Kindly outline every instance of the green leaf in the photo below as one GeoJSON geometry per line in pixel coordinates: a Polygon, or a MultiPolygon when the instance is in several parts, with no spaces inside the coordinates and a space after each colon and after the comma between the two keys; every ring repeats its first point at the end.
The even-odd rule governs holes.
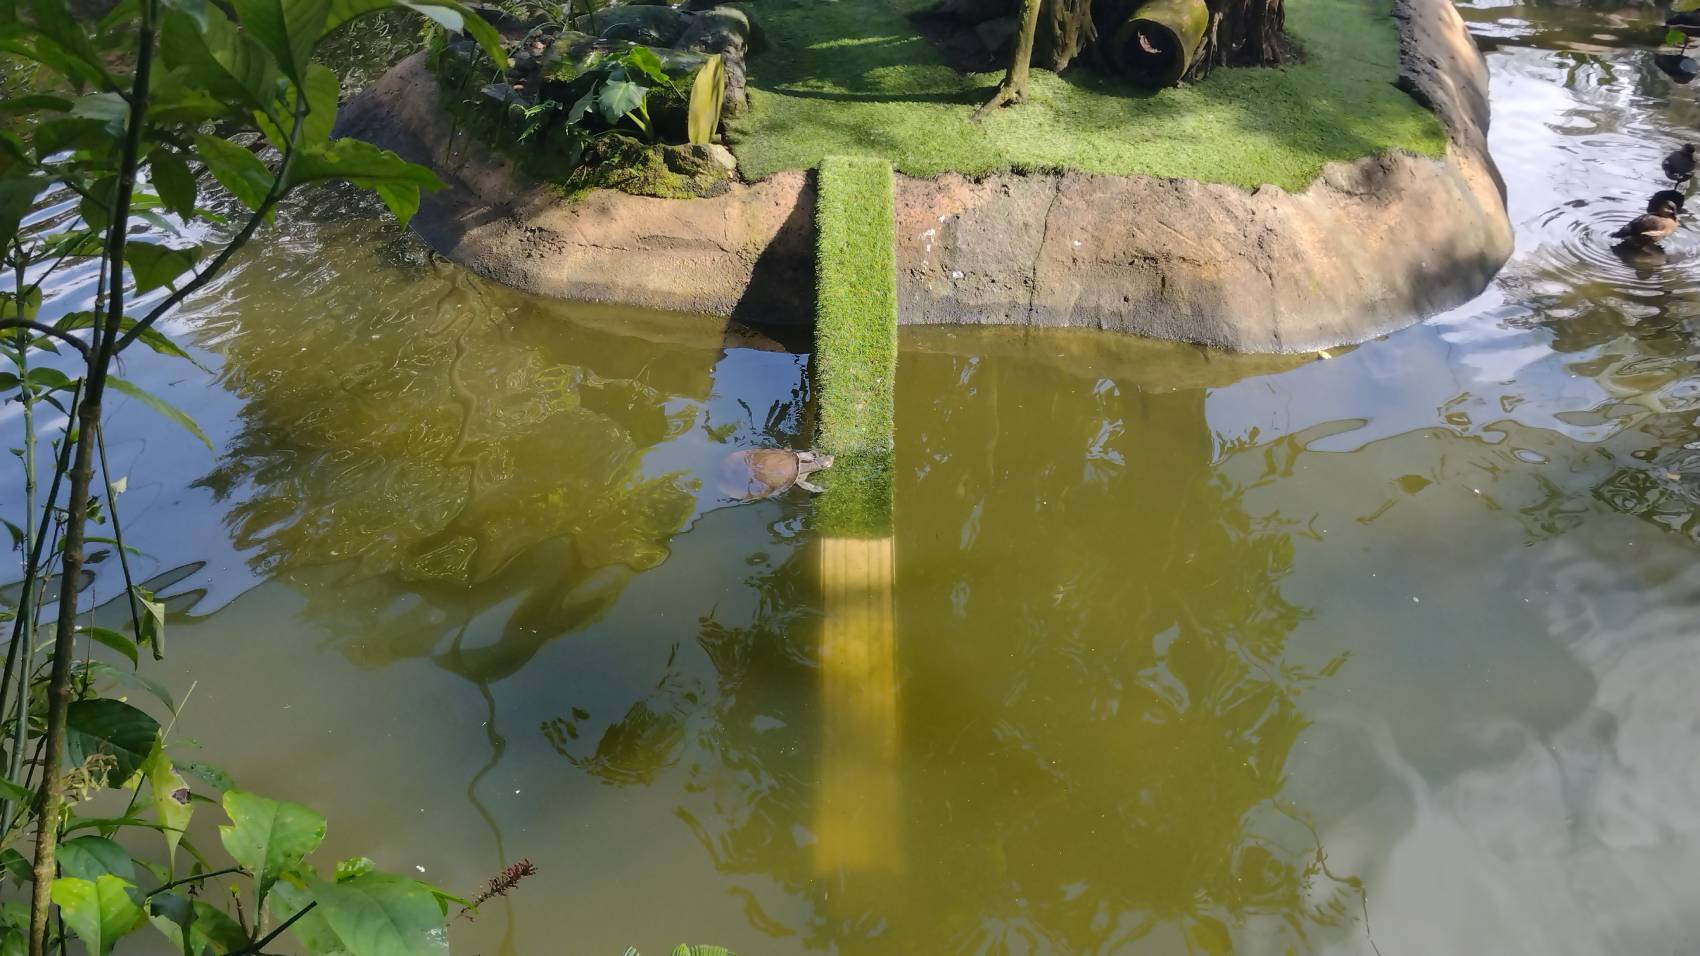
{"type": "Polygon", "coordinates": [[[77,627],[78,633],[84,634],[101,644],[119,653],[130,661],[133,666],[140,664],[135,639],[109,628],[94,626],[77,627]]]}
{"type": "Polygon", "coordinates": [[[352,956],[435,956],[449,951],[443,924],[443,911],[429,887],[416,881],[393,875],[374,872],[341,883],[313,882],[311,892],[327,923],[352,956]]]}
{"type": "Polygon", "coordinates": [[[394,0],[331,0],[329,13],[325,21],[324,32],[328,34],[346,22],[364,15],[401,6],[412,10],[447,28],[450,34],[458,34],[464,31],[472,37],[495,63],[506,65],[507,57],[500,34],[480,16],[455,0],[432,0],[428,2],[410,2],[394,0]],[[458,15],[461,20],[454,27],[446,27],[450,21],[443,11],[458,15]]]}
{"type": "Polygon", "coordinates": [[[232,0],[240,25],[272,54],[283,73],[301,86],[307,65],[324,27],[331,0],[232,0]]]}
{"type": "Polygon", "coordinates": [[[0,246],[9,247],[16,233],[22,218],[33,206],[38,195],[47,188],[50,182],[49,177],[33,174],[8,174],[0,178],[0,246]]]}
{"type": "Polygon", "coordinates": [[[26,859],[16,849],[6,848],[0,851],[0,868],[17,883],[21,885],[33,882],[33,869],[30,861],[26,859]]]}
{"type": "Polygon", "coordinates": [[[256,883],[257,905],[263,905],[265,896],[283,873],[294,868],[319,845],[325,834],[326,823],[324,818],[307,807],[230,789],[223,795],[223,806],[233,823],[219,828],[222,843],[232,858],[252,875],[256,883]]]}
{"type": "Polygon", "coordinates": [[[82,765],[91,755],[105,753],[117,759],[117,770],[108,780],[126,781],[140,768],[151,752],[160,727],[151,716],[124,702],[107,698],[71,702],[67,715],[67,750],[73,766],[82,765]]]}
{"type": "Polygon", "coordinates": [[[698,71],[690,91],[687,124],[688,141],[693,144],[704,145],[711,143],[720,121],[724,103],[725,75],[723,62],[720,53],[709,56],[702,69],[698,71]]]}
{"type": "Polygon", "coordinates": [[[38,51],[45,42],[64,54],[68,61],[63,65],[70,67],[79,78],[93,82],[99,81],[107,77],[102,58],[91,42],[87,30],[72,17],[68,4],[61,0],[33,0],[29,8],[33,16],[38,51]]]}
{"type": "Polygon", "coordinates": [[[25,93],[9,97],[0,102],[0,115],[18,116],[38,112],[50,112],[67,113],[71,110],[72,101],[58,96],[36,93],[25,93]]]}
{"type": "Polygon", "coordinates": [[[358,187],[375,190],[404,227],[417,209],[420,190],[442,189],[442,182],[427,168],[407,162],[395,154],[358,140],[346,138],[302,150],[291,167],[290,186],[316,181],[346,179],[358,187]]]}
{"type": "Polygon", "coordinates": [[[731,952],[723,947],[711,945],[691,945],[679,944],[672,952],[672,956],[735,956],[731,952]]]}
{"type": "Polygon", "coordinates": [[[197,184],[184,159],[175,152],[164,147],[158,147],[151,153],[148,167],[150,183],[167,209],[186,221],[193,218],[197,194],[197,184]]]}
{"type": "Polygon", "coordinates": [[[272,188],[274,174],[257,157],[247,150],[219,137],[197,134],[194,138],[199,157],[213,174],[215,179],[250,210],[258,209],[272,188]]]}
{"type": "Polygon", "coordinates": [[[612,79],[602,84],[597,103],[598,109],[605,121],[612,124],[627,114],[637,109],[644,101],[648,93],[648,88],[628,80],[616,80],[612,79]]]}
{"type": "Polygon", "coordinates": [[[353,857],[337,862],[335,869],[335,882],[341,883],[364,875],[373,871],[376,866],[374,861],[366,857],[353,857]]]}
{"type": "Polygon", "coordinates": [[[75,100],[70,111],[71,116],[97,121],[106,133],[115,138],[123,137],[128,122],[130,106],[123,96],[115,92],[104,92],[85,95],[75,100]]]}
{"type": "Polygon", "coordinates": [[[213,765],[200,761],[178,759],[173,761],[173,766],[178,770],[200,779],[214,789],[222,792],[234,789],[235,783],[228,773],[213,765]]]}
{"type": "Polygon", "coordinates": [[[51,888],[52,901],[59,906],[64,921],[85,947],[90,956],[104,956],[112,951],[118,940],[136,928],[142,919],[142,912],[127,891],[132,885],[117,877],[107,874],[94,881],[69,877],[56,879],[51,888]]]}
{"type": "Polygon", "coordinates": [[[192,270],[202,253],[200,246],[181,249],[132,239],[126,243],[124,257],[135,280],[135,293],[141,294],[163,286],[175,289],[177,280],[192,270]]]}
{"type": "Polygon", "coordinates": [[[166,13],[161,29],[160,54],[162,63],[168,68],[184,68],[188,79],[217,99],[233,105],[233,110],[270,112],[276,97],[276,66],[267,50],[245,32],[239,30],[221,10],[210,6],[204,10],[203,23],[186,13],[175,11],[166,13]]]}
{"type": "Polygon", "coordinates": [[[93,679],[109,679],[121,685],[145,692],[157,699],[172,713],[176,713],[176,705],[170,692],[161,684],[134,671],[120,669],[101,661],[90,661],[80,664],[93,679]]]}
{"type": "Polygon", "coordinates": [[[664,71],[659,57],[650,48],[643,46],[633,46],[620,57],[621,61],[628,69],[628,78],[637,79],[630,76],[630,70],[635,69],[638,73],[647,78],[656,86],[671,86],[671,80],[664,71]]]}
{"type": "Polygon", "coordinates": [[[135,867],[127,851],[110,839],[93,835],[87,835],[64,841],[59,846],[58,857],[61,874],[93,882],[102,874],[110,874],[131,883],[135,881],[135,867]]]}
{"type": "Polygon", "coordinates": [[[168,861],[174,866],[175,854],[193,814],[191,791],[183,777],[177,773],[162,746],[157,746],[144,769],[157,822],[166,829],[162,831],[168,852],[168,861]]]}
{"type": "Polygon", "coordinates": [[[137,639],[137,643],[151,646],[156,660],[163,659],[165,651],[165,605],[156,599],[153,592],[140,586],[132,586],[131,591],[141,611],[140,621],[141,631],[137,639]]]}
{"type": "MultiPolygon", "coordinates": [[[[290,931],[301,942],[309,956],[345,956],[349,951],[326,921],[322,912],[316,907],[294,922],[290,931]]],[[[273,912],[278,920],[286,919],[313,903],[312,893],[285,880],[275,885],[273,892],[273,912]]]]}
{"type": "Polygon", "coordinates": [[[33,797],[32,792],[4,777],[0,777],[0,798],[17,803],[29,802],[33,797]]]}
{"type": "Polygon", "coordinates": [[[195,422],[185,413],[156,396],[125,380],[112,375],[107,379],[107,383],[123,394],[141,401],[163,416],[187,430],[211,451],[214,447],[195,422]]]}

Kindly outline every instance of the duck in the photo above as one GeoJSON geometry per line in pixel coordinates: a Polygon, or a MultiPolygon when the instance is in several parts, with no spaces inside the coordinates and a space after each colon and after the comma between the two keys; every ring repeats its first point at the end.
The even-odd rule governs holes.
{"type": "Polygon", "coordinates": [[[1620,240],[1622,245],[1636,247],[1654,245],[1672,235],[1678,227],[1677,217],[1685,201],[1683,194],[1674,190],[1662,190],[1649,199],[1647,213],[1637,217],[1610,235],[1620,240]]]}
{"type": "Polygon", "coordinates": [[[1690,143],[1684,145],[1668,154],[1662,161],[1662,167],[1666,175],[1675,182],[1682,182],[1691,178],[1694,174],[1696,166],[1696,144],[1690,143]]]}

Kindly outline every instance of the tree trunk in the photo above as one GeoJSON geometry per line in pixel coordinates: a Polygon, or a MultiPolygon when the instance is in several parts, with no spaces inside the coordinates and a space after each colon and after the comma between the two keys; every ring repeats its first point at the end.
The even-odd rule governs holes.
{"type": "Polygon", "coordinates": [[[1022,0],[1020,29],[1011,56],[1004,80],[1000,84],[993,98],[976,110],[971,119],[977,121],[991,110],[1021,102],[1025,95],[1035,43],[1041,5],[1046,0],[1022,0]]]}
{"type": "Polygon", "coordinates": [[[1281,36],[1284,25],[1284,0],[1206,0],[1211,14],[1204,40],[1193,61],[1188,77],[1201,77],[1217,66],[1273,66],[1283,62],[1281,36]]]}
{"type": "Polygon", "coordinates": [[[1060,72],[1088,48],[1098,36],[1092,14],[1094,4],[1089,0],[1043,0],[1033,55],[1034,62],[1047,69],[1060,72]]]}

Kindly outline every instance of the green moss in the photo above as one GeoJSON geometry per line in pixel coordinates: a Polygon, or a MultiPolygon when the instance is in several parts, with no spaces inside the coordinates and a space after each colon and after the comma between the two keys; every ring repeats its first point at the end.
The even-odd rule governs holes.
{"type": "Polygon", "coordinates": [[[596,188],[616,189],[630,194],[666,198],[700,198],[724,193],[730,187],[730,171],[715,164],[702,147],[645,144],[632,138],[619,135],[604,135],[595,139],[585,151],[583,162],[563,183],[574,195],[596,188]]]}
{"type": "Polygon", "coordinates": [[[1146,174],[1256,187],[1267,182],[1295,191],[1311,183],[1326,163],[1399,149],[1436,157],[1444,152],[1446,135],[1433,115],[1395,88],[1399,43],[1387,0],[1287,0],[1287,26],[1305,47],[1304,62],[1277,69],[1218,69],[1202,82],[1150,93],[1078,68],[1062,76],[1035,70],[1027,103],[971,124],[969,114],[996,86],[997,74],[961,75],[951,69],[903,15],[929,0],[772,0],[761,7],[770,39],[769,51],[751,61],[751,108],[731,125],[732,144],[746,178],[815,166],[827,155],[879,156],[909,175],[1070,169],[1109,174],[1146,174]]]}
{"type": "Polygon", "coordinates": [[[890,462],[894,431],[894,399],[897,353],[894,199],[891,165],[880,159],[832,157],[820,161],[817,204],[817,310],[815,332],[815,363],[821,448],[837,457],[816,516],[823,531],[842,537],[890,533],[892,492],[890,462]]]}

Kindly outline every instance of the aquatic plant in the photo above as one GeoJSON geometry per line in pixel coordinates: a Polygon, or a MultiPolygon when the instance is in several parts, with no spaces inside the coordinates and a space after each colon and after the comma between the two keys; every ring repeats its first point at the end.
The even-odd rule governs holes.
{"type": "Polygon", "coordinates": [[[65,0],[32,0],[26,8],[6,1],[0,50],[23,66],[28,84],[8,87],[0,109],[15,125],[0,133],[0,252],[12,283],[0,296],[0,353],[12,366],[0,385],[23,408],[26,523],[12,535],[23,559],[0,698],[6,774],[0,782],[0,852],[6,890],[28,888],[28,903],[0,906],[0,949],[40,956],[76,936],[92,956],[103,956],[143,925],[152,925],[184,954],[258,954],[287,930],[310,953],[392,954],[446,952],[443,928],[449,901],[468,903],[418,881],[381,872],[363,857],[343,861],[325,878],[309,859],[323,839],[327,821],[308,807],[238,790],[228,775],[205,762],[177,759],[171,729],[142,708],[98,689],[115,683],[151,694],[175,718],[177,701],[138,671],[143,647],[164,658],[165,607],[130,577],[117,499],[125,483],[108,468],[102,410],[108,388],[137,399],[206,440],[187,415],[111,372],[116,358],[137,342],[167,356],[188,357],[155,326],[186,298],[212,281],[300,186],[341,181],[374,191],[403,224],[417,210],[421,191],[441,186],[431,172],[362,142],[330,138],[339,91],[335,74],[311,58],[320,42],[359,16],[404,6],[501,54],[496,32],[453,0],[238,0],[231,8],[192,0],[139,0],[119,4],[92,27],[78,20],[65,0]],[[123,568],[130,632],[77,622],[89,544],[115,545],[123,568]],[[91,308],[43,321],[43,282],[63,265],[97,262],[100,278],[91,308]],[[45,404],[65,415],[45,496],[38,495],[35,412],[45,404]],[[218,832],[227,860],[212,861],[185,834],[201,802],[218,802],[229,821],[218,832]],[[161,834],[164,862],[133,854],[115,839],[138,829],[161,834]],[[118,816],[95,815],[84,804],[108,790],[127,802],[118,816]],[[76,654],[79,637],[123,657],[130,669],[76,654]],[[31,208],[56,202],[76,208],[76,217],[31,216],[31,208]],[[226,884],[234,914],[205,901],[216,880],[226,884]],[[155,243],[131,235],[139,220],[171,238],[155,243]],[[33,832],[33,861],[11,846],[33,832]],[[90,534],[90,522],[110,524],[111,538],[90,534]],[[37,631],[50,628],[53,639],[37,654],[37,631]],[[199,170],[222,188],[204,196],[199,170]],[[186,875],[177,875],[179,851],[192,858],[186,875]]]}

